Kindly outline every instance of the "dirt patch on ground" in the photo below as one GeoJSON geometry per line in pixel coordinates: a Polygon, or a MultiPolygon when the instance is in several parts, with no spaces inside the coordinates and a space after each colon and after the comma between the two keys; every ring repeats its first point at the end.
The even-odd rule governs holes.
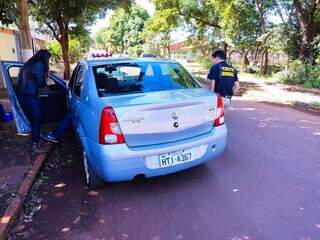
{"type": "MultiPolygon", "coordinates": [[[[29,141],[29,137],[25,136],[18,136],[15,125],[13,121],[8,123],[0,122],[0,218],[4,213],[5,209],[14,197],[25,175],[30,169],[32,165],[32,160],[30,156],[28,151],[29,141]]],[[[11,111],[9,101],[7,95],[6,90],[0,90],[0,102],[4,107],[6,111],[11,111]]]]}

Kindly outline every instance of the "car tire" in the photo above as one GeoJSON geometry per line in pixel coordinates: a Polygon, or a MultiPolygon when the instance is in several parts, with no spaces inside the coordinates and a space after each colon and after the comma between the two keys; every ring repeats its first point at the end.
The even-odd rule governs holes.
{"type": "Polygon", "coordinates": [[[101,187],[106,183],[95,173],[90,165],[90,164],[89,160],[85,151],[83,149],[83,161],[85,174],[85,178],[86,184],[89,188],[93,189],[101,187]]]}

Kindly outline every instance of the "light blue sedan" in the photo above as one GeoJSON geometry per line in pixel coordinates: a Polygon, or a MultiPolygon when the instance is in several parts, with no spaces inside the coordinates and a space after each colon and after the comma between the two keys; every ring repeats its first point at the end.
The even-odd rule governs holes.
{"type": "MultiPolygon", "coordinates": [[[[140,58],[136,59],[118,58],[99,60],[88,60],[80,62],[74,70],[68,86],[60,79],[53,75],[49,76],[48,86],[39,93],[44,113],[43,124],[61,120],[66,112],[68,102],[75,132],[83,147],[83,159],[87,184],[91,186],[97,186],[105,181],[109,182],[131,180],[138,176],[151,177],[177,172],[203,163],[213,159],[222,154],[226,146],[227,130],[224,120],[224,110],[221,97],[205,89],[196,78],[175,61],[156,58],[140,58]]],[[[10,97],[18,131],[22,133],[30,132],[29,123],[19,105],[15,92],[17,81],[17,73],[22,64],[17,62],[1,62],[4,77],[10,97]]]]}

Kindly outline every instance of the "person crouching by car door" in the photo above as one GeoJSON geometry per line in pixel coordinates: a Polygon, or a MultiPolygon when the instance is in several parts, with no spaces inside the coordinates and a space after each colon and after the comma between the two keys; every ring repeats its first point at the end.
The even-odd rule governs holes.
{"type": "Polygon", "coordinates": [[[49,61],[50,55],[49,51],[45,49],[41,49],[32,57],[25,63],[19,73],[18,80],[18,84],[19,102],[21,106],[23,111],[28,119],[31,125],[31,134],[32,142],[30,151],[32,155],[42,154],[46,152],[39,144],[40,129],[41,117],[41,107],[39,97],[38,98],[39,88],[45,87],[49,70],[49,61]]]}
{"type": "Polygon", "coordinates": [[[221,95],[223,100],[224,106],[227,107],[231,105],[231,99],[234,94],[238,94],[240,87],[237,75],[237,70],[226,62],[226,56],[223,50],[217,49],[212,54],[212,60],[213,64],[210,69],[209,73],[207,77],[210,82],[209,89],[221,95]]]}

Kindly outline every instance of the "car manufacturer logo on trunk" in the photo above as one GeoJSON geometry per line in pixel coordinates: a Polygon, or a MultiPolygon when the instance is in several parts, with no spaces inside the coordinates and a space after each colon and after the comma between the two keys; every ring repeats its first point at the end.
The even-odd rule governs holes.
{"type": "Polygon", "coordinates": [[[172,115],[173,119],[176,120],[177,120],[179,116],[178,112],[173,112],[172,115]]]}

